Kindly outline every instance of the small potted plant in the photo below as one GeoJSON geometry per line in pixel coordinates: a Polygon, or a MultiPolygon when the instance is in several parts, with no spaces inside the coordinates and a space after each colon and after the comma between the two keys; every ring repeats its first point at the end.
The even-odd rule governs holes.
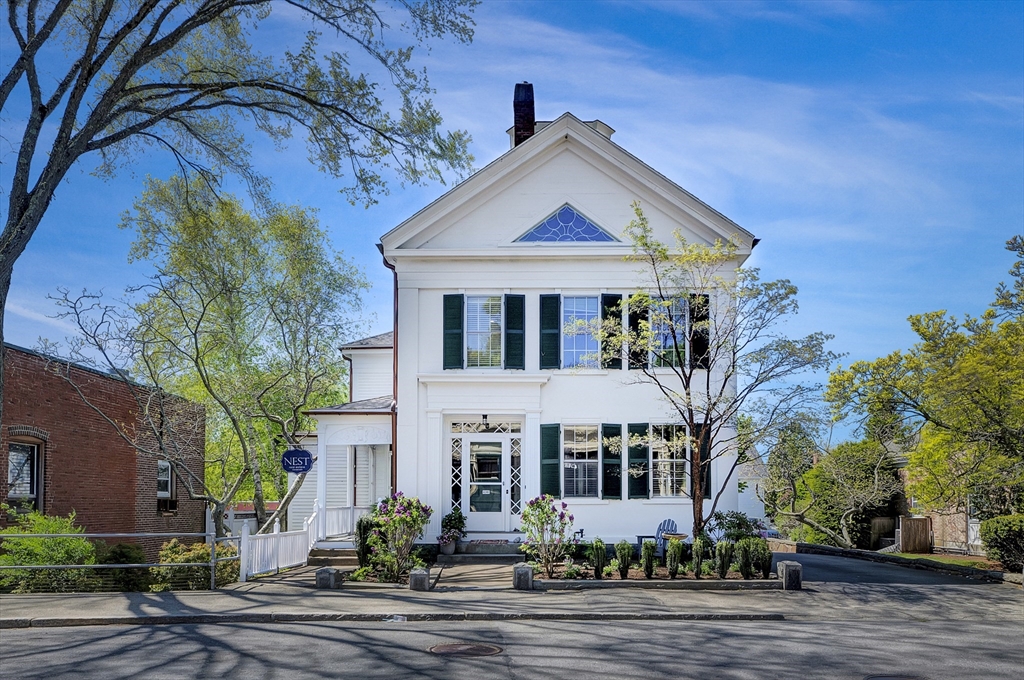
{"type": "Polygon", "coordinates": [[[466,523],[466,519],[460,508],[457,505],[453,510],[442,518],[441,526],[442,530],[438,538],[441,553],[445,555],[450,555],[454,553],[456,542],[467,535],[465,529],[466,523]]]}

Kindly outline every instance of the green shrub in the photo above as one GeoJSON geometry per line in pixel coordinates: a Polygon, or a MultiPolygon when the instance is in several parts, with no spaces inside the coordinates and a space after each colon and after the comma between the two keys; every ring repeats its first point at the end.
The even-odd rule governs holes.
{"type": "Polygon", "coordinates": [[[631,561],[633,554],[633,548],[632,544],[625,540],[620,540],[615,546],[616,559],[618,563],[618,569],[621,579],[627,579],[631,561]]]}
{"type": "MultiPolygon", "coordinates": [[[[9,538],[18,534],[84,534],[83,528],[74,525],[75,513],[70,513],[67,517],[47,515],[35,511],[16,516],[15,526],[0,530],[4,538],[0,543],[0,566],[87,565],[95,563],[95,545],[85,538],[64,537],[56,538],[9,538]]],[[[92,569],[56,569],[10,570],[0,570],[0,588],[9,589],[16,593],[43,592],[81,592],[95,589],[95,580],[92,569]]],[[[10,508],[6,505],[0,505],[0,512],[9,512],[10,508]]]]}
{"type": "Polygon", "coordinates": [[[761,578],[768,579],[770,575],[773,556],[767,540],[759,537],[750,539],[751,551],[751,559],[753,564],[754,570],[760,574],[761,578]]]}
{"type": "Polygon", "coordinates": [[[701,535],[695,538],[693,542],[692,553],[692,561],[695,578],[699,579],[704,573],[703,566],[710,550],[710,542],[705,536],[701,535]]]}
{"type": "Polygon", "coordinates": [[[995,517],[984,521],[980,524],[980,535],[986,549],[987,556],[1000,562],[1004,568],[1010,571],[1019,572],[1024,568],[1024,514],[995,517]]]}
{"type": "Polygon", "coordinates": [[[590,546],[590,558],[594,568],[594,578],[599,580],[603,578],[604,572],[607,565],[607,551],[604,542],[597,537],[590,546]]]}
{"type": "Polygon", "coordinates": [[[400,578],[412,565],[410,558],[415,540],[421,536],[432,513],[431,508],[414,497],[405,497],[401,491],[378,503],[373,512],[374,525],[368,540],[372,555],[372,565],[382,580],[389,582],[398,582],[400,578]]]}
{"type": "Polygon", "coordinates": [[[671,539],[666,548],[666,562],[670,579],[675,579],[678,574],[683,554],[683,543],[677,539],[671,539]]]}
{"type": "Polygon", "coordinates": [[[347,576],[346,580],[357,582],[365,581],[367,577],[373,573],[371,567],[359,567],[347,576]]]}
{"type": "Polygon", "coordinates": [[[753,560],[753,542],[755,539],[749,537],[740,540],[735,545],[735,549],[737,557],[738,569],[744,579],[752,579],[755,571],[753,560]]]}
{"type": "Polygon", "coordinates": [[[727,577],[733,559],[735,543],[727,540],[724,540],[717,543],[715,547],[715,570],[719,578],[724,579],[727,577]]]}
{"type": "Polygon", "coordinates": [[[760,532],[765,528],[760,519],[747,517],[743,512],[735,511],[724,512],[718,511],[711,516],[707,525],[707,531],[716,541],[727,540],[736,543],[744,538],[760,536],[760,532]]]}
{"type": "MultiPolygon", "coordinates": [[[[108,579],[113,588],[122,592],[141,592],[148,591],[152,581],[151,575],[148,568],[136,567],[135,568],[98,570],[97,576],[108,579]]],[[[141,564],[147,562],[145,553],[141,546],[128,543],[117,543],[104,551],[98,560],[99,564],[141,564]]]]}
{"type": "MultiPolygon", "coordinates": [[[[208,590],[210,586],[210,566],[170,566],[152,567],[150,570],[153,581],[150,589],[155,591],[174,590],[208,590]]],[[[159,553],[159,563],[169,565],[179,565],[202,563],[208,564],[210,560],[210,546],[204,542],[185,544],[175,538],[163,545],[159,553]]],[[[216,586],[220,587],[238,580],[239,570],[238,559],[216,563],[216,586]]],[[[216,553],[218,558],[233,557],[237,552],[234,546],[219,544],[216,553]]]]}
{"type": "Polygon", "coordinates": [[[371,552],[369,542],[375,524],[375,520],[372,515],[362,515],[357,520],[355,526],[354,541],[358,563],[360,567],[365,568],[370,567],[371,561],[371,552]]]}
{"type": "Polygon", "coordinates": [[[655,553],[657,548],[655,541],[648,540],[643,542],[641,549],[641,562],[645,577],[649,579],[653,577],[655,553]]]}
{"type": "Polygon", "coordinates": [[[574,562],[571,557],[566,557],[564,564],[564,571],[562,577],[564,579],[580,579],[583,575],[582,568],[574,562]]]}
{"type": "Polygon", "coordinates": [[[548,578],[554,578],[554,567],[565,557],[574,516],[567,512],[568,505],[563,501],[559,510],[552,495],[545,494],[527,502],[522,514],[521,529],[525,535],[525,539],[520,549],[539,562],[548,578]]]}

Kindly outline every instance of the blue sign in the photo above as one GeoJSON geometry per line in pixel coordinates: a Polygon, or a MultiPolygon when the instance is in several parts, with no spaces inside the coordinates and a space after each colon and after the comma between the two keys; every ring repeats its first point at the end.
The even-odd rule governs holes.
{"type": "Polygon", "coordinates": [[[287,450],[282,456],[281,461],[282,466],[286,472],[299,474],[308,472],[312,469],[313,457],[309,451],[301,449],[287,450]]]}

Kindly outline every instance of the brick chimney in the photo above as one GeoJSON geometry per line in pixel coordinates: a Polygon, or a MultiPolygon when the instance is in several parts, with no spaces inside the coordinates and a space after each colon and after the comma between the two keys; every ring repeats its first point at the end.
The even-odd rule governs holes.
{"type": "Polygon", "coordinates": [[[533,84],[525,82],[515,84],[514,101],[514,146],[517,146],[534,134],[536,122],[535,117],[533,84]]]}

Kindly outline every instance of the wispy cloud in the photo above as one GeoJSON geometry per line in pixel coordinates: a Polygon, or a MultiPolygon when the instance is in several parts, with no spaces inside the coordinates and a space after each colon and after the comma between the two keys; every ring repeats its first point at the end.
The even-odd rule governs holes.
{"type": "Polygon", "coordinates": [[[5,314],[13,314],[23,319],[55,329],[67,334],[76,334],[77,330],[72,324],[62,319],[53,317],[27,307],[15,302],[8,301],[5,308],[5,314]]]}

